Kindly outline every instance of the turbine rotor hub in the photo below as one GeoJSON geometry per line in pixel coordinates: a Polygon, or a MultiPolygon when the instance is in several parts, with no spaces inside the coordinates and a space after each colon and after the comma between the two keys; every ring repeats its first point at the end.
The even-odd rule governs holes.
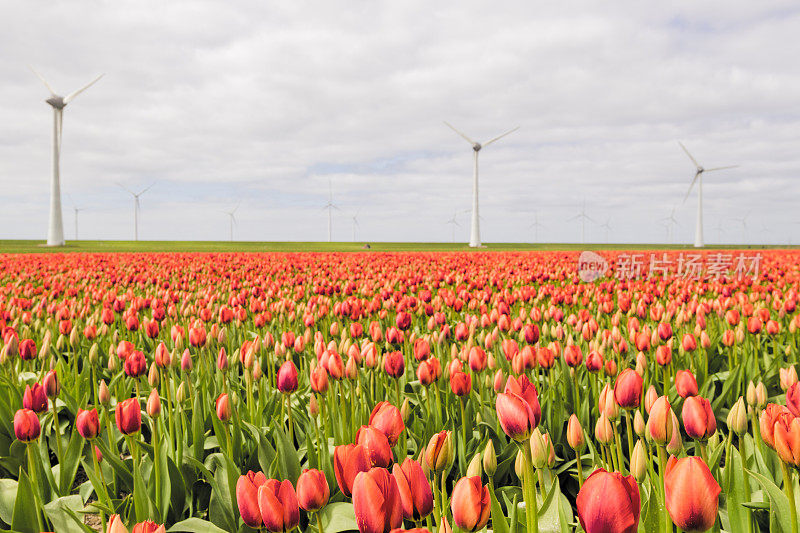
{"type": "Polygon", "coordinates": [[[63,109],[66,105],[64,98],[60,96],[55,95],[44,101],[53,107],[57,109],[63,109]]]}
{"type": "Polygon", "coordinates": [[[482,145],[479,143],[475,143],[474,145],[473,143],[473,149],[476,153],[477,152],[482,148],[482,145]]]}

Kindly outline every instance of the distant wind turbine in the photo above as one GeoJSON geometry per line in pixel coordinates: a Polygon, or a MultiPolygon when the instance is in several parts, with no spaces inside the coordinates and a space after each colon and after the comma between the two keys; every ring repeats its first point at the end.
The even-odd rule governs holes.
{"type": "Polygon", "coordinates": [[[65,97],[59,96],[41,74],[31,67],[30,68],[33,72],[45,85],[51,96],[45,101],[53,108],[54,114],[53,137],[53,150],[52,171],[49,222],[47,241],[47,246],[61,246],[65,245],[61,202],[60,175],[60,156],[62,141],[63,111],[65,107],[81,93],[99,80],[104,74],[99,75],[87,85],[69,94],[65,97]]]}
{"type": "Polygon", "coordinates": [[[698,206],[695,238],[694,247],[704,247],[703,236],[702,205],[702,173],[727,169],[736,168],[738,165],[711,168],[707,169],[701,166],[693,156],[689,152],[683,144],[679,141],[678,143],[695,166],[696,170],[694,177],[683,201],[685,203],[688,198],[695,183],[698,183],[698,206]]]}
{"type": "Polygon", "coordinates": [[[539,229],[545,227],[544,225],[539,222],[538,215],[538,211],[534,211],[534,221],[529,227],[529,229],[534,228],[534,236],[535,242],[539,243],[539,237],[538,233],[539,229]]]}
{"type": "Polygon", "coordinates": [[[155,185],[155,183],[153,183],[138,193],[132,191],[123,185],[118,183],[118,185],[132,195],[134,199],[134,231],[135,241],[138,241],[138,221],[140,206],[140,202],[139,198],[142,195],[155,185]]]}
{"type": "Polygon", "coordinates": [[[607,217],[605,223],[599,225],[599,227],[605,229],[605,243],[608,244],[609,240],[609,233],[611,229],[610,221],[610,217],[607,217]]]}
{"type": "Polygon", "coordinates": [[[332,181],[333,180],[329,179],[329,200],[322,209],[328,209],[328,242],[332,242],[332,210],[334,209],[339,210],[339,207],[333,203],[332,190],[332,181]]]}
{"type": "Polygon", "coordinates": [[[233,242],[233,233],[234,225],[237,224],[235,217],[235,213],[238,209],[241,203],[240,201],[233,210],[229,211],[222,211],[229,216],[230,232],[230,241],[233,242]]]}
{"type": "Polygon", "coordinates": [[[585,211],[585,199],[579,213],[575,216],[567,220],[568,222],[579,219],[581,220],[581,243],[585,243],[585,224],[587,220],[595,223],[597,222],[587,215],[585,211]]]}
{"type": "Polygon", "coordinates": [[[678,221],[675,217],[675,207],[670,211],[670,215],[668,217],[664,217],[660,220],[664,221],[667,229],[668,243],[672,245],[673,241],[674,227],[679,225],[678,221]]]}
{"type": "Polygon", "coordinates": [[[722,220],[719,220],[717,226],[715,226],[716,231],[717,229],[718,237],[718,244],[722,244],[722,235],[724,232],[724,227],[722,223],[722,220]]]}
{"type": "Polygon", "coordinates": [[[359,209],[351,218],[352,218],[353,226],[353,242],[356,242],[356,228],[360,226],[357,219],[357,218],[360,211],[359,209]]]}
{"type": "Polygon", "coordinates": [[[80,211],[85,210],[85,208],[81,207],[80,208],[75,205],[70,195],[67,195],[73,208],[74,214],[75,235],[75,239],[77,242],[79,233],[78,232],[78,215],[80,211]]]}
{"type": "Polygon", "coordinates": [[[471,229],[469,247],[480,247],[481,245],[479,218],[478,165],[478,156],[481,149],[491,144],[517,130],[520,127],[516,127],[482,144],[474,141],[446,121],[445,124],[472,145],[474,160],[473,191],[471,229]]]}
{"type": "Polygon", "coordinates": [[[747,220],[749,217],[751,212],[749,210],[743,217],[739,218],[734,218],[734,220],[740,223],[742,227],[742,244],[746,244],[746,235],[748,226],[747,225],[747,220]]]}
{"type": "Polygon", "coordinates": [[[457,226],[460,227],[460,225],[457,221],[457,211],[455,211],[452,218],[448,219],[446,223],[447,224],[452,226],[452,241],[455,242],[455,229],[457,226]]]}

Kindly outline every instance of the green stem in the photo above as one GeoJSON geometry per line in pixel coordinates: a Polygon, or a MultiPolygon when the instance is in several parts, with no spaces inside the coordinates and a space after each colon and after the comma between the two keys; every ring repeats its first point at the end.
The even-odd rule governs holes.
{"type": "Polygon", "coordinates": [[[323,525],[322,524],[321,515],[319,511],[315,512],[318,528],[318,533],[324,533],[323,525]]]}
{"type": "MultiPolygon", "coordinates": [[[[749,479],[746,466],[745,447],[740,443],[740,450],[742,470],[742,477],[744,484],[744,491],[745,501],[751,501],[751,495],[749,479]]],[[[752,529],[752,516],[749,508],[744,507],[746,519],[745,529],[746,533],[751,533],[752,529]]]]}
{"type": "Polygon", "coordinates": [[[290,442],[294,445],[293,430],[293,420],[292,416],[291,397],[291,393],[286,395],[287,410],[289,429],[289,434],[290,442]]]}
{"type": "Polygon", "coordinates": [[[35,467],[33,446],[35,446],[36,442],[30,442],[27,444],[28,464],[28,472],[34,495],[34,502],[36,509],[36,514],[39,531],[44,531],[44,527],[42,517],[42,498],[40,491],[37,471],[35,467]]]}
{"type": "Polygon", "coordinates": [[[463,473],[466,474],[466,466],[468,454],[467,451],[467,424],[465,412],[465,401],[462,396],[460,399],[460,408],[462,428],[462,440],[464,448],[464,457],[461,458],[462,463],[463,473]]]}
{"type": "Polygon", "coordinates": [[[664,517],[665,531],[670,533],[672,530],[672,521],[666,506],[664,487],[664,481],[667,459],[666,448],[662,444],[657,446],[658,451],[659,467],[659,480],[662,493],[662,500],[664,517]]]}
{"type": "Polygon", "coordinates": [[[526,517],[527,533],[538,533],[538,505],[536,497],[536,481],[534,467],[528,451],[521,446],[524,462],[523,491],[526,509],[526,517]]]}
{"type": "Polygon", "coordinates": [[[56,445],[57,453],[57,459],[59,464],[61,464],[62,458],[62,447],[60,431],[60,426],[58,422],[58,417],[56,409],[56,400],[57,399],[53,398],[52,403],[53,427],[55,434],[56,445]]]}
{"type": "MultiPolygon", "coordinates": [[[[92,458],[93,463],[96,476],[100,477],[102,480],[102,492],[95,486],[95,491],[99,500],[102,497],[107,507],[112,508],[109,496],[108,496],[106,483],[98,462],[96,453],[95,453],[93,441],[89,442],[90,447],[89,452],[92,458]]],[[[100,509],[100,519],[104,533],[106,529],[105,511],[101,510],[100,509]]]]}
{"type": "Polygon", "coordinates": [[[630,462],[633,457],[633,448],[634,448],[632,427],[633,425],[633,419],[630,415],[630,413],[627,409],[623,411],[625,417],[626,423],[626,428],[628,444],[628,457],[630,462]]]}
{"type": "Polygon", "coordinates": [[[792,472],[788,468],[785,462],[781,461],[781,465],[784,482],[784,490],[789,501],[791,533],[798,533],[798,521],[792,476],[792,472]]]}

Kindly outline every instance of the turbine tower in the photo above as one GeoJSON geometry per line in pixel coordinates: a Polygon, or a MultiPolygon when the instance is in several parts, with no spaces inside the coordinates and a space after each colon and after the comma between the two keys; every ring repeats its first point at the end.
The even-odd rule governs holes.
{"type": "Polygon", "coordinates": [[[332,242],[332,210],[335,209],[339,210],[338,206],[333,203],[332,192],[332,181],[333,180],[329,179],[329,200],[322,209],[328,209],[328,242],[332,242]]]}
{"type": "Polygon", "coordinates": [[[233,210],[229,211],[225,211],[223,212],[229,216],[230,228],[230,241],[233,242],[233,230],[235,223],[236,225],[235,213],[238,209],[240,205],[239,202],[233,210]]]}
{"type": "Polygon", "coordinates": [[[61,246],[65,245],[61,202],[60,177],[60,156],[62,140],[63,110],[76,96],[87,89],[101,78],[103,74],[99,75],[87,85],[63,97],[58,95],[41,74],[31,67],[33,72],[44,84],[50,93],[50,98],[44,101],[51,106],[54,112],[53,135],[53,150],[51,190],[48,234],[47,241],[47,246],[61,246]]]}
{"type": "Polygon", "coordinates": [[[743,217],[739,218],[734,218],[734,220],[740,222],[742,229],[742,244],[744,245],[746,241],[746,234],[748,226],[747,225],[747,220],[751,214],[749,210],[743,217]]]}
{"type": "Polygon", "coordinates": [[[665,221],[665,225],[667,229],[668,243],[671,244],[673,243],[673,235],[675,226],[680,225],[675,217],[675,207],[670,211],[670,215],[668,217],[664,217],[660,220],[665,221]]]}
{"type": "Polygon", "coordinates": [[[473,190],[471,227],[469,247],[480,247],[481,243],[479,221],[479,209],[478,176],[478,156],[480,150],[515,131],[520,127],[516,127],[482,144],[474,141],[446,121],[445,124],[472,145],[474,161],[473,190]]]}
{"type": "Polygon", "coordinates": [[[596,223],[592,218],[586,215],[585,208],[585,201],[584,199],[580,212],[575,216],[567,220],[568,222],[579,219],[581,220],[581,244],[585,243],[585,224],[587,220],[596,223]]]}
{"type": "Polygon", "coordinates": [[[698,185],[698,206],[696,228],[694,247],[699,248],[704,246],[703,237],[702,202],[702,177],[703,173],[720,170],[728,169],[737,167],[737,165],[711,168],[707,169],[701,166],[680,141],[678,143],[689,158],[696,167],[696,172],[684,199],[684,203],[688,198],[695,183],[698,185]]]}
{"type": "Polygon", "coordinates": [[[456,226],[460,227],[460,225],[457,221],[457,211],[454,211],[454,214],[452,218],[447,220],[446,223],[447,224],[452,226],[452,242],[456,243],[455,242],[455,230],[456,226]]]}
{"type": "Polygon", "coordinates": [[[722,236],[724,232],[724,228],[722,224],[722,220],[719,220],[717,226],[715,226],[716,231],[717,229],[718,239],[718,244],[722,244],[722,236]]]}
{"type": "Polygon", "coordinates": [[[607,217],[605,223],[599,225],[601,229],[602,228],[605,229],[605,243],[608,244],[609,240],[609,233],[611,229],[610,222],[610,217],[607,217]]]}
{"type": "Polygon", "coordinates": [[[138,216],[140,208],[140,202],[138,198],[155,185],[155,183],[153,183],[147,187],[139,192],[140,193],[135,193],[123,185],[121,184],[117,184],[133,196],[134,200],[134,227],[135,241],[138,241],[138,216]]]}

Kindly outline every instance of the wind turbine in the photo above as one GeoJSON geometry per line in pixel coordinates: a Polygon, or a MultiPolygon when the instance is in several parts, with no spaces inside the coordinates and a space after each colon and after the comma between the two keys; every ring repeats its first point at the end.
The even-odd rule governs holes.
{"type": "Polygon", "coordinates": [[[332,242],[332,209],[340,209],[333,203],[332,192],[332,181],[333,180],[329,179],[329,199],[327,203],[323,207],[323,209],[328,209],[328,242],[332,242]]]}
{"type": "Polygon", "coordinates": [[[581,243],[585,243],[585,222],[588,220],[597,223],[592,218],[586,215],[585,208],[585,201],[584,199],[581,211],[577,215],[567,220],[568,222],[574,220],[581,219],[581,243]]]}
{"type": "Polygon", "coordinates": [[[474,160],[473,191],[471,229],[469,247],[480,247],[481,243],[479,221],[479,204],[478,181],[478,156],[480,150],[519,129],[518,126],[482,144],[474,141],[446,121],[445,124],[472,145],[474,160]]]}
{"type": "Polygon", "coordinates": [[[457,211],[454,211],[454,214],[452,218],[447,220],[446,224],[452,225],[452,241],[455,242],[455,230],[456,226],[460,227],[460,225],[457,221],[457,211]]]}
{"type": "Polygon", "coordinates": [[[534,232],[535,242],[539,243],[538,232],[539,228],[543,228],[544,226],[543,224],[539,223],[538,215],[538,211],[534,211],[534,222],[528,227],[534,229],[534,232]]]}
{"type": "Polygon", "coordinates": [[[719,220],[717,226],[714,228],[717,230],[718,236],[718,244],[722,244],[722,235],[724,232],[724,228],[722,222],[722,220],[719,220]]]}
{"type": "Polygon", "coordinates": [[[357,217],[360,211],[359,209],[351,218],[353,222],[353,242],[357,241],[356,240],[356,228],[361,226],[358,224],[357,217]]]}
{"type": "Polygon", "coordinates": [[[53,150],[51,190],[48,234],[47,241],[47,246],[61,246],[65,245],[61,204],[60,177],[60,156],[62,140],[63,112],[64,108],[82,92],[98,81],[104,74],[99,75],[87,85],[63,97],[58,95],[41,74],[31,67],[30,68],[33,72],[44,84],[50,93],[50,98],[44,101],[51,106],[54,112],[53,135],[53,150]]]}
{"type": "Polygon", "coordinates": [[[135,193],[123,185],[118,183],[118,185],[132,195],[134,199],[134,221],[135,237],[135,241],[138,241],[138,216],[140,208],[140,204],[139,197],[155,185],[155,183],[153,183],[138,193],[135,193]]]}
{"type": "Polygon", "coordinates": [[[605,222],[604,224],[600,224],[599,227],[605,229],[605,241],[607,245],[609,241],[608,237],[609,233],[610,229],[611,231],[610,221],[610,217],[607,217],[605,222]]]}
{"type": "Polygon", "coordinates": [[[745,244],[746,240],[747,224],[747,220],[750,215],[750,211],[748,211],[743,217],[739,218],[734,218],[734,220],[740,222],[742,226],[742,244],[745,244]]]}
{"type": "Polygon", "coordinates": [[[233,228],[236,223],[235,214],[239,207],[241,202],[232,210],[223,212],[229,216],[230,228],[230,241],[233,242],[233,228]]]}
{"type": "Polygon", "coordinates": [[[737,165],[711,168],[707,169],[701,166],[680,141],[678,143],[692,162],[696,167],[696,172],[684,199],[684,204],[688,197],[696,181],[698,185],[698,205],[695,240],[694,247],[704,247],[703,236],[702,205],[702,174],[706,172],[735,168],[737,165]]]}
{"type": "Polygon", "coordinates": [[[675,208],[673,208],[670,213],[669,217],[664,217],[660,220],[665,221],[667,229],[668,239],[668,243],[672,245],[673,239],[674,226],[680,225],[675,217],[675,208]]]}
{"type": "Polygon", "coordinates": [[[74,213],[75,235],[75,240],[78,241],[78,215],[80,211],[84,210],[86,209],[82,207],[80,208],[75,205],[70,195],[67,195],[73,208],[74,213]]]}

